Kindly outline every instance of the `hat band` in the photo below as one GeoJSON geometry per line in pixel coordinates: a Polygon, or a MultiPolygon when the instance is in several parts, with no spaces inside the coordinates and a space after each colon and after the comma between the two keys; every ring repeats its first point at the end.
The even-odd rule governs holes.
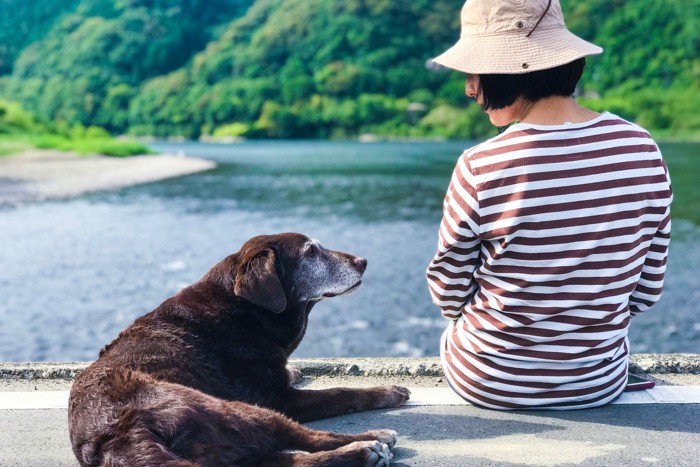
{"type": "Polygon", "coordinates": [[[526,38],[529,38],[530,36],[542,21],[549,10],[551,6],[552,0],[549,0],[547,6],[544,11],[544,12],[539,19],[533,28],[526,36],[526,38]]]}

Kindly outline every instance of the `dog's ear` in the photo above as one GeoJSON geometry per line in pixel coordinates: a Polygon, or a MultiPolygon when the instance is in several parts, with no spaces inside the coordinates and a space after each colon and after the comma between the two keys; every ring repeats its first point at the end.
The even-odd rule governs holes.
{"type": "Polygon", "coordinates": [[[268,249],[241,263],[237,271],[234,286],[234,294],[239,296],[257,305],[276,313],[281,313],[285,309],[287,304],[284,290],[275,269],[275,252],[268,249]]]}

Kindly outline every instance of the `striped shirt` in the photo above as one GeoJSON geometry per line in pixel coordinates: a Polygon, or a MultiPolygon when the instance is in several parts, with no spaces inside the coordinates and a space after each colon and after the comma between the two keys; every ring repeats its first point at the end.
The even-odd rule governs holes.
{"type": "Polygon", "coordinates": [[[433,301],[450,321],[441,341],[441,360],[449,385],[465,399],[478,405],[500,409],[535,408],[580,408],[604,405],[621,395],[626,382],[629,347],[627,338],[630,316],[647,309],[659,299],[662,289],[671,227],[670,208],[672,197],[669,176],[657,145],[644,129],[607,112],[588,122],[553,126],[515,124],[503,133],[464,152],[457,163],[445,198],[437,252],[426,272],[433,301]]]}

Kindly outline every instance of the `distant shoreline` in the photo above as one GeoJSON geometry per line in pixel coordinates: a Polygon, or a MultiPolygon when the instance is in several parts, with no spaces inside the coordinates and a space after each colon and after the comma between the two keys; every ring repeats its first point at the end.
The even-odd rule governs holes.
{"type": "Polygon", "coordinates": [[[223,145],[230,144],[255,143],[262,142],[306,142],[310,141],[319,142],[349,142],[372,143],[385,143],[390,142],[395,143],[412,142],[427,143],[439,143],[455,141],[468,141],[468,139],[453,139],[442,137],[421,137],[393,136],[370,134],[369,133],[345,138],[258,138],[232,137],[224,137],[202,136],[196,139],[190,139],[179,136],[157,138],[155,137],[135,137],[131,139],[143,144],[163,143],[170,144],[192,143],[211,144],[219,144],[223,145]]]}
{"type": "MultiPolygon", "coordinates": [[[[497,135],[495,126],[493,134],[477,138],[451,138],[435,136],[431,137],[420,137],[381,135],[366,133],[354,137],[338,138],[255,138],[233,137],[221,137],[203,136],[196,139],[189,139],[181,136],[165,137],[155,137],[145,136],[131,138],[142,144],[164,143],[169,144],[191,143],[212,144],[233,144],[267,142],[304,142],[308,141],[321,142],[349,142],[372,143],[437,143],[471,141],[481,141],[497,135]]],[[[684,143],[693,144],[700,143],[700,133],[690,133],[679,135],[673,135],[652,131],[651,136],[659,143],[684,143]]]]}
{"type": "Polygon", "coordinates": [[[51,150],[33,150],[14,155],[0,157],[0,206],[10,206],[55,199],[63,199],[78,196],[87,193],[110,190],[211,170],[217,166],[214,161],[176,155],[150,155],[119,158],[98,155],[82,156],[74,153],[51,150]]]}

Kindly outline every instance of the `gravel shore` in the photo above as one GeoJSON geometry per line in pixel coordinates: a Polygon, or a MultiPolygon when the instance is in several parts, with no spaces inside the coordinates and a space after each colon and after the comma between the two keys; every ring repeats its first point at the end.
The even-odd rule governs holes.
{"type": "Polygon", "coordinates": [[[213,161],[172,155],[154,155],[119,158],[95,155],[85,156],[65,152],[45,150],[32,150],[17,155],[0,157],[0,205],[14,205],[30,202],[73,197],[85,193],[115,189],[180,176],[212,169],[217,165],[213,161]]]}

